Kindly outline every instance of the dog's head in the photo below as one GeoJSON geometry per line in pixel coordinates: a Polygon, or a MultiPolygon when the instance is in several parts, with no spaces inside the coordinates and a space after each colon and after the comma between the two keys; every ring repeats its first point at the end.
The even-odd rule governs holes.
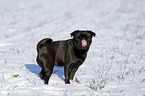
{"type": "Polygon", "coordinates": [[[84,31],[82,30],[77,30],[73,32],[72,31],[71,36],[73,36],[73,44],[76,49],[81,50],[86,50],[86,52],[89,48],[92,42],[92,37],[94,36],[95,38],[95,33],[89,30],[84,31]]]}

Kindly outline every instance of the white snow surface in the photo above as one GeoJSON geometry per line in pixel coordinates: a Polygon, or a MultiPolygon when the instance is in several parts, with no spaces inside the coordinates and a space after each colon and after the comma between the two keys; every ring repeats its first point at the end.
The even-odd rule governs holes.
{"type": "Polygon", "coordinates": [[[0,96],[111,96],[145,96],[145,0],[0,0],[0,96]],[[74,79],[69,86],[64,83],[64,74],[63,67],[55,67],[52,75],[50,79],[49,85],[45,85],[43,80],[40,79],[39,74],[41,68],[37,65],[36,60],[37,53],[36,48],[37,43],[42,39],[48,37],[53,39],[54,41],[59,40],[63,40],[71,38],[70,33],[77,29],[89,29],[93,31],[97,34],[93,41],[87,57],[85,61],[79,68],[76,74],[74,79]]]}

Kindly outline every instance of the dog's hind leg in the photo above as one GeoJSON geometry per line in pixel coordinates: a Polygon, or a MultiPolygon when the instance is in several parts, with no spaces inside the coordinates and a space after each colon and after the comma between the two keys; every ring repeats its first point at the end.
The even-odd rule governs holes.
{"type": "Polygon", "coordinates": [[[44,67],[43,67],[45,74],[44,81],[45,79],[45,84],[48,84],[49,80],[50,77],[53,71],[54,63],[53,59],[52,61],[52,56],[44,56],[43,59],[43,63],[44,67]],[[49,57],[49,58],[48,59],[48,57],[49,57]]]}
{"type": "Polygon", "coordinates": [[[55,66],[48,66],[50,67],[45,67],[45,74],[46,74],[44,78],[45,82],[45,84],[48,84],[50,77],[53,71],[53,67],[55,66]]]}
{"type": "Polygon", "coordinates": [[[41,79],[44,79],[46,75],[45,70],[44,72],[43,68],[39,74],[41,79]]]}
{"type": "Polygon", "coordinates": [[[37,58],[37,61],[39,65],[42,69],[40,73],[39,72],[40,78],[45,80],[45,84],[48,84],[49,79],[53,71],[54,64],[52,63],[54,63],[52,59],[51,60],[51,56],[45,55],[41,55],[41,58],[40,56],[38,60],[37,58]],[[48,57],[49,57],[49,58],[48,59],[48,57]]]}

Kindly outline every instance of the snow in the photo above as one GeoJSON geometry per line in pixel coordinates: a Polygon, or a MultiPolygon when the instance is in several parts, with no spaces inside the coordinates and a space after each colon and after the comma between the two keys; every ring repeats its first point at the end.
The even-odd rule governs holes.
{"type": "Polygon", "coordinates": [[[0,67],[0,96],[47,96],[110,96],[145,96],[145,21],[145,1],[143,0],[75,0],[70,1],[68,0],[40,0],[0,0],[0,67]],[[41,68],[37,64],[35,60],[37,55],[36,48],[36,44],[42,39],[48,37],[53,39],[54,41],[59,40],[65,40],[71,38],[70,33],[77,29],[89,29],[93,31],[97,34],[93,41],[86,60],[83,64],[78,70],[73,81],[72,80],[70,85],[66,85],[64,82],[64,74],[63,67],[55,67],[52,75],[50,79],[49,85],[45,85],[43,80],[40,79],[39,74],[41,68]]]}

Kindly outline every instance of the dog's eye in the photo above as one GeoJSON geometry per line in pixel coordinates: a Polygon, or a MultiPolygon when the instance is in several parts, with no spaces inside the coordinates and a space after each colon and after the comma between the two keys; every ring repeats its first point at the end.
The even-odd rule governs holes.
{"type": "Polygon", "coordinates": [[[90,38],[87,38],[87,40],[90,40],[90,38]]]}
{"type": "Polygon", "coordinates": [[[82,39],[82,37],[79,37],[79,39],[82,39]]]}

